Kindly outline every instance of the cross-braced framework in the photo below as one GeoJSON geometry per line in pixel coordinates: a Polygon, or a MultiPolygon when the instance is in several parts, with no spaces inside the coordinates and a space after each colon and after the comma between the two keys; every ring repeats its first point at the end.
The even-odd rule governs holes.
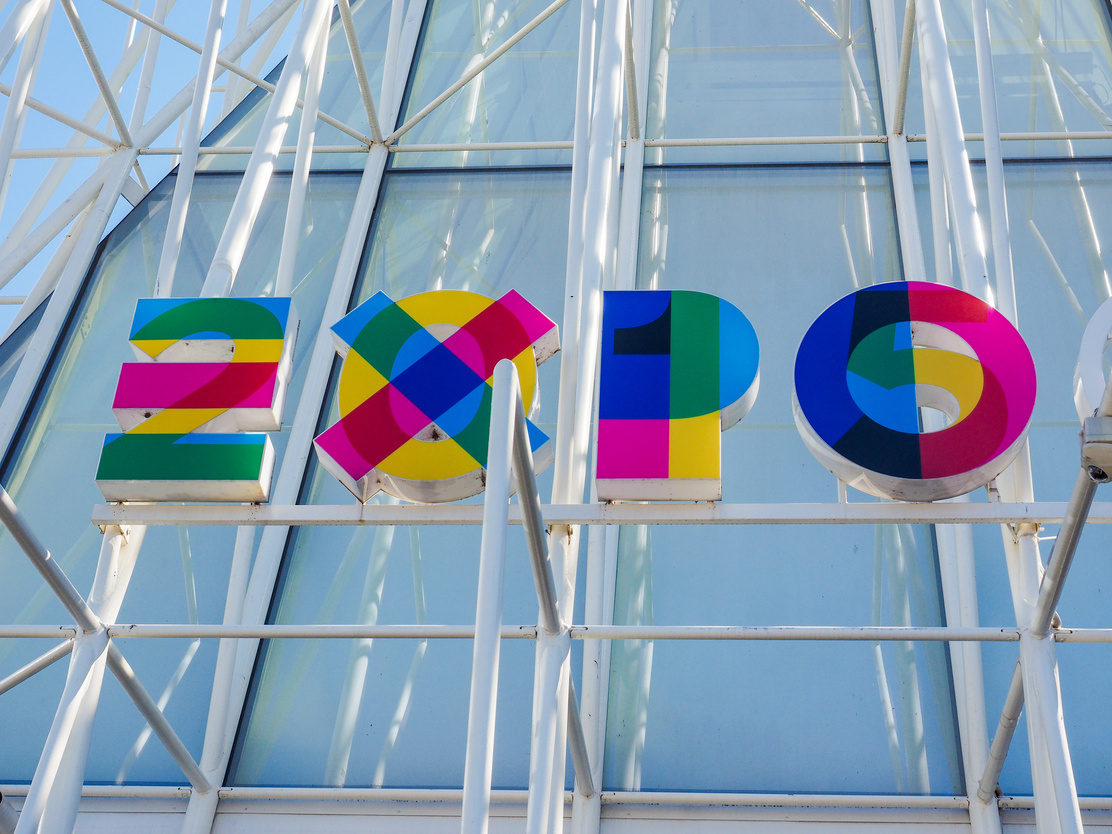
{"type": "MultiPolygon", "coordinates": [[[[1003,165],[1003,143],[1057,141],[1070,157],[1075,143],[1108,138],[1112,117],[1042,42],[1036,10],[1023,0],[1008,6],[1041,74],[1052,131],[1000,132],[986,0],[969,2],[982,132],[964,132],[940,0],[908,0],[901,18],[894,2],[870,0],[880,101],[863,80],[849,0],[832,0],[833,16],[797,0],[841,57],[844,87],[841,131],[832,135],[665,136],[660,60],[677,0],[556,0],[531,16],[494,14],[496,3],[475,0],[476,21],[483,31],[461,75],[407,118],[403,106],[430,0],[276,0],[257,12],[244,0],[231,21],[226,0],[212,0],[205,17],[170,0],[134,0],[14,0],[0,31],[0,73],[16,60],[0,135],[0,209],[13,218],[0,249],[0,289],[18,278],[27,288],[11,328],[26,341],[0,411],[0,445],[13,446],[120,199],[137,206],[171,162],[177,166],[165,235],[149,283],[158,298],[172,295],[196,173],[206,160],[245,156],[240,184],[205,269],[202,296],[231,294],[276,166],[293,156],[281,249],[271,295],[292,293],[312,161],[332,155],[357,154],[362,171],[320,319],[327,325],[346,313],[390,156],[571,150],[570,196],[555,462],[550,503],[542,506],[530,479],[521,482],[521,509],[508,514],[511,453],[527,454],[517,383],[502,377],[490,437],[503,446],[482,508],[475,506],[309,505],[298,502],[334,359],[328,327],[313,335],[305,377],[269,506],[108,505],[93,510],[103,537],[93,590],[84,598],[3,492],[0,518],[73,618],[74,626],[2,625],[0,638],[61,637],[62,643],[0,681],[0,695],[68,656],[66,685],[15,831],[72,831],[83,795],[152,796],[144,787],[82,787],[103,672],[112,671],[192,787],[163,792],[189,798],[182,831],[209,832],[221,797],[462,801],[463,831],[486,831],[490,801],[525,802],[528,832],[560,831],[569,799],[573,831],[598,831],[602,805],[647,802],[641,791],[601,791],[611,642],[663,640],[863,641],[880,644],[949,643],[966,796],[805,795],[694,793],[653,795],[657,804],[965,809],[976,834],[1002,830],[996,787],[1019,712],[1026,705],[1035,811],[1040,831],[1080,832],[1081,814],[1061,709],[1055,643],[1112,641],[1112,630],[1059,628],[1053,616],[1085,520],[1112,522],[1112,505],[1092,505],[1096,485],[1083,468],[1068,503],[1035,503],[1027,450],[994,486],[994,503],[627,505],[586,504],[602,289],[638,287],[637,269],[659,270],[664,246],[641,240],[642,214],[667,211],[644,181],[644,169],[674,149],[829,145],[844,148],[847,161],[865,162],[869,146],[885,147],[905,279],[955,281],[1017,320],[1003,165]],[[897,524],[935,523],[947,626],[796,626],[612,625],[619,528],[652,525],[897,524]],[[249,788],[224,785],[260,641],[298,638],[417,639],[416,670],[428,640],[473,639],[475,646],[464,790],[342,788],[363,680],[349,679],[330,762],[329,788],[249,788]],[[386,528],[442,524],[483,525],[476,625],[272,624],[266,618],[291,530],[319,525],[386,528]],[[489,93],[475,81],[567,4],[580,10],[573,136],[526,141],[472,141],[489,93]],[[237,526],[223,625],[116,623],[148,527],[179,525],[191,524],[237,526]],[[121,639],[168,638],[220,639],[202,753],[196,761],[163,714],[166,698],[153,699],[127,662],[121,639]],[[532,638],[537,645],[528,793],[490,790],[499,640],[532,638]],[[1000,524],[1013,585],[1017,627],[980,627],[969,524],[1000,524]],[[540,625],[502,626],[500,604],[507,521],[525,526],[541,610],[540,625]],[[96,98],[87,109],[61,107],[35,89],[39,70],[50,63],[61,16],[76,45],[96,98]],[[990,750],[980,643],[1019,642],[1019,661],[990,750]],[[321,105],[322,80],[335,43],[343,43],[358,91],[360,118],[344,122],[321,105]],[[268,92],[255,139],[248,144],[201,143],[210,125],[233,112],[253,89],[268,92]],[[461,94],[470,97],[461,142],[402,142],[412,131],[461,94]],[[928,271],[917,212],[911,145],[926,143],[934,274],[928,271]],[[387,12],[382,54],[362,43],[353,13],[376,2],[387,12]],[[918,46],[926,134],[905,132],[913,49],[918,46]],[[1103,130],[1068,130],[1056,84],[1055,78],[1103,130]],[[585,620],[571,623],[582,526],[587,526],[585,620]],[[10,191],[13,169],[22,161],[52,161],[35,188],[10,191]],[[982,143],[988,206],[977,194],[966,142],[982,143]],[[581,704],[570,683],[570,640],[584,640],[581,704]],[[1041,524],[1063,524],[1046,570],[1037,543],[1041,524]],[[563,751],[571,740],[576,790],[566,795],[563,751]],[[170,92],[168,64],[197,73],[170,92]],[[126,34],[121,56],[104,46],[111,26],[126,34]],[[321,125],[339,132],[343,144],[316,144],[321,125]],[[73,134],[51,148],[34,144],[64,128],[73,134]],[[279,46],[288,53],[279,70],[261,78],[279,46]],[[282,144],[293,119],[299,120],[296,145],[282,144]],[[993,244],[990,271],[981,226],[993,244]],[[37,119],[53,129],[23,130],[37,119]]],[[[1112,295],[1084,185],[1077,179],[1070,187],[1102,299],[1112,295]]],[[[1028,223],[1079,317],[1082,309],[1030,215],[1028,223]]],[[[871,248],[867,189],[862,188],[846,211],[859,211],[865,247],[871,248]]],[[[868,263],[855,269],[846,225],[842,226],[854,282],[871,283],[868,263]]],[[[1112,416],[1112,387],[1097,411],[1112,416]]]]}

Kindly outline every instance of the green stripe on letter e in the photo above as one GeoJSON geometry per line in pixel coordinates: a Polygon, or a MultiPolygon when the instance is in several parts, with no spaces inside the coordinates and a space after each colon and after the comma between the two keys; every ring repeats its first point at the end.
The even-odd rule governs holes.
{"type": "Polygon", "coordinates": [[[718,412],[720,379],[719,356],[720,300],[717,296],[691,291],[672,291],[671,303],[670,418],[677,419],[701,416],[718,412]]]}
{"type": "Polygon", "coordinates": [[[203,434],[197,435],[127,433],[129,434],[107,434],[96,477],[97,481],[257,481],[262,473],[267,443],[266,434],[203,434]]]}

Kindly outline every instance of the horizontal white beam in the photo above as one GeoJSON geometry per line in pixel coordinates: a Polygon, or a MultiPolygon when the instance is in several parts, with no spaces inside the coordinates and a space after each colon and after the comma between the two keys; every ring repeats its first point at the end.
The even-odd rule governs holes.
{"type": "MultiPolygon", "coordinates": [[[[1017,642],[1020,631],[1014,627],[799,626],[676,626],[572,625],[569,632],[572,639],[587,640],[625,639],[842,641],[981,642],[1017,642]]],[[[475,626],[464,624],[443,625],[275,624],[253,625],[189,624],[119,624],[106,626],[109,636],[116,638],[348,639],[473,639],[475,626]]],[[[0,625],[0,638],[40,638],[63,639],[75,637],[78,630],[73,626],[27,625],[0,625]]],[[[1084,628],[1060,628],[1052,631],[1057,642],[1090,643],[1112,643],[1112,629],[1084,628]]],[[[537,625],[502,625],[502,639],[536,639],[537,625]]]]}
{"type": "Polygon", "coordinates": [[[837,145],[874,143],[881,144],[887,143],[888,139],[887,135],[824,135],[822,136],[739,137],[717,138],[676,138],[645,140],[644,145],[648,147],[706,147],[764,145],[814,145],[833,144],[837,145]]]}
{"type": "MultiPolygon", "coordinates": [[[[877,503],[724,504],[718,503],[542,505],[542,513],[547,525],[674,525],[873,524],[924,523],[939,524],[1062,523],[1066,502],[990,503],[877,503]]],[[[91,520],[98,526],[140,524],[153,526],[198,525],[227,526],[252,525],[275,526],[344,526],[381,525],[418,526],[431,525],[476,526],[482,524],[482,504],[406,505],[239,505],[113,504],[95,506],[91,520]]],[[[1093,503],[1089,523],[1112,523],[1112,502],[1093,503]]],[[[522,524],[519,505],[510,508],[510,524],[522,524]]]]}

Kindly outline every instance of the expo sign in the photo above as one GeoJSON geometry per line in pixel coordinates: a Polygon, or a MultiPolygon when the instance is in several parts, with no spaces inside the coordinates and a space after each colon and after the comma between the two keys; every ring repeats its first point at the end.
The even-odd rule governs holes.
{"type": "MultiPolygon", "coordinates": [[[[895,282],[861,289],[832,304],[806,331],[795,360],[793,401],[795,420],[805,444],[820,462],[843,481],[874,495],[904,500],[936,500],[966,493],[1000,475],[1022,447],[1033,410],[1036,386],[1033,361],[1021,336],[1002,314],[972,295],[938,284],[895,282]]],[[[470,292],[436,291],[394,300],[379,292],[331,327],[342,362],[337,399],[339,419],[314,440],[320,463],[364,503],[380,490],[405,500],[430,503],[457,500],[483,491],[494,366],[508,358],[518,367],[527,412],[534,398],[537,367],[560,349],[556,325],[514,290],[495,300],[470,292]]],[[[124,364],[112,409],[125,433],[107,436],[96,481],[107,500],[265,501],[275,458],[266,433],[279,429],[297,324],[290,299],[140,300],[130,336],[140,362],[124,364]]],[[[721,432],[745,416],[757,398],[760,353],[754,328],[738,308],[705,292],[663,291],[604,292],[596,481],[600,500],[718,500],[721,496],[721,432]]],[[[551,460],[550,439],[532,422],[528,432],[539,468],[551,460]]]]}

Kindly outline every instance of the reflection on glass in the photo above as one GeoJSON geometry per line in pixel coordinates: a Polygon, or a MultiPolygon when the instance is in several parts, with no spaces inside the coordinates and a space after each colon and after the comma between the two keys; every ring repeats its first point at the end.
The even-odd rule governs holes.
{"type": "MultiPolygon", "coordinates": [[[[806,3],[722,3],[711,0],[655,0],[646,137],[651,140],[662,139],[875,135],[884,133],[873,42],[873,29],[867,3],[857,0],[822,0],[806,3]]],[[[876,144],[647,149],[647,161],[832,160],[857,161],[883,159],[884,148],[876,144]]]]}
{"type": "MultiPolygon", "coordinates": [[[[253,682],[249,711],[231,770],[236,784],[265,784],[459,787],[462,780],[472,645],[470,641],[358,640],[268,641],[253,682]]],[[[466,290],[496,297],[514,287],[552,319],[561,317],[567,236],[568,171],[532,172],[388,173],[352,308],[380,290],[396,300],[423,291],[442,289],[466,290]]],[[[431,527],[420,529],[314,527],[299,529],[291,538],[272,615],[274,622],[363,623],[473,623],[480,529],[431,527]]],[[[507,788],[527,785],[532,697],[533,643],[507,640],[502,651],[493,783],[507,788]]],[[[536,597],[523,541],[511,535],[507,566],[504,623],[536,622],[536,597]]],[[[301,502],[347,504],[355,500],[340,483],[313,461],[301,502]]],[[[539,369],[538,426],[554,433],[559,356],[539,369]]],[[[338,419],[334,383],[321,422],[321,429],[338,419]]],[[[551,475],[540,477],[541,493],[548,494],[551,475]]]]}
{"type": "MultiPolygon", "coordinates": [[[[578,3],[567,3],[402,137],[401,144],[571,141],[573,129],[580,11],[578,3]]],[[[543,0],[432,0],[402,123],[408,120],[529,22],[549,5],[543,0]]],[[[440,153],[394,153],[393,164],[399,167],[546,164],[570,162],[570,150],[517,150],[440,153]]]]}
{"type": "MultiPolygon", "coordinates": [[[[319,101],[319,112],[332,117],[365,136],[370,136],[367,113],[359,90],[345,33],[337,13],[333,20],[329,36],[326,68],[319,101]]],[[[381,90],[391,6],[378,0],[355,0],[350,5],[374,101],[381,108],[381,90]]],[[[272,98],[271,94],[255,87],[235,109],[202,143],[206,147],[252,147],[256,143],[262,122],[272,98]]],[[[366,162],[365,153],[315,153],[312,158],[311,170],[362,170],[366,162]]],[[[314,147],[335,146],[358,146],[358,140],[337,128],[318,119],[314,147]]],[[[199,170],[244,170],[249,154],[220,154],[200,156],[199,170]]],[[[283,146],[296,146],[303,111],[296,107],[287,125],[283,146]]],[[[279,154],[276,164],[277,170],[293,170],[294,154],[279,154]]],[[[266,77],[269,82],[277,84],[284,60],[266,77]]],[[[304,101],[305,77],[298,97],[304,101]]]]}
{"type": "MultiPolygon", "coordinates": [[[[1107,4],[1094,0],[988,0],[999,126],[1003,133],[1029,132],[1102,131],[1112,128],[1112,41],[1107,4]]],[[[981,115],[970,3],[959,0],[942,0],[950,56],[965,132],[974,133],[981,131],[981,115]]],[[[1061,157],[1107,155],[1112,149],[1112,140],[1088,140],[1004,141],[1003,154],[1015,157],[1061,157]]],[[[907,107],[907,133],[924,133],[920,71],[913,65],[910,76],[907,107]]],[[[925,150],[921,143],[912,143],[912,152],[921,157],[925,150]]],[[[977,144],[970,147],[975,156],[982,152],[977,144]]],[[[902,2],[896,12],[902,18],[902,2]]]]}
{"type": "MultiPolygon", "coordinates": [[[[616,790],[693,790],[766,792],[962,794],[964,789],[947,648],[938,643],[814,643],[657,640],[614,642],[611,659],[604,788],[616,790]]],[[[614,617],[618,624],[843,625],[943,625],[937,561],[929,527],[892,527],[692,529],[621,528],[614,617]]]]}
{"type": "MultiPolygon", "coordinates": [[[[133,359],[127,339],[136,298],[151,296],[174,179],[168,178],[108,236],[49,370],[47,379],[6,466],[3,481],[35,529],[80,591],[90,588],[102,537],[88,519],[92,507],[103,502],[93,480],[105,432],[118,431],[110,409],[121,363],[133,359]]],[[[231,528],[151,529],[146,537],[120,618],[132,622],[220,621],[235,531],[231,528]]],[[[137,641],[122,648],[155,700],[165,699],[167,715],[194,755],[199,757],[217,648],[214,640],[200,646],[186,640],[161,643],[137,641]]],[[[358,183],[358,176],[328,174],[313,176],[306,202],[306,228],[296,267],[294,297],[304,335],[317,332],[341,241],[332,232],[343,227],[358,183]]],[[[184,777],[157,740],[147,742],[143,720],[120,689],[109,683],[102,694],[86,778],[90,782],[184,782],[184,777]]],[[[0,718],[5,754],[0,760],[0,781],[26,779],[32,774],[54,711],[41,706],[56,703],[67,664],[61,663],[6,695],[0,718]]],[[[197,296],[239,183],[239,175],[200,175],[195,182],[174,288],[178,297],[197,296]]],[[[0,620],[10,623],[63,623],[70,619],[7,533],[0,540],[0,620]]],[[[288,177],[274,179],[255,227],[234,291],[246,295],[267,294],[273,288],[288,193],[288,177]]],[[[50,648],[49,642],[0,640],[0,677],[50,648]]],[[[295,354],[287,414],[297,409],[313,339],[302,338],[295,354]]],[[[285,447],[287,432],[271,434],[280,460],[285,447]]]]}

